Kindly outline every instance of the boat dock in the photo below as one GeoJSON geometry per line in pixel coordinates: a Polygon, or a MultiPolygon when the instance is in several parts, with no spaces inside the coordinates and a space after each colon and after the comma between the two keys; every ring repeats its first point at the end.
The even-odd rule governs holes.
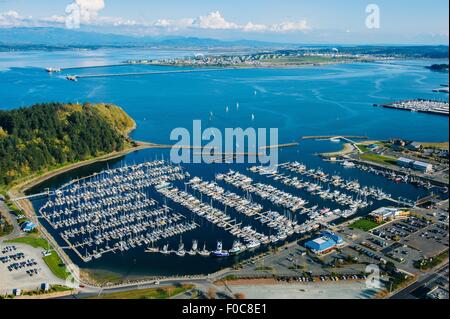
{"type": "Polygon", "coordinates": [[[433,114],[438,115],[449,116],[449,102],[447,101],[428,100],[422,99],[417,99],[413,100],[407,100],[394,102],[389,104],[375,105],[373,106],[380,106],[386,108],[401,110],[405,111],[425,113],[433,114]]]}
{"type": "Polygon", "coordinates": [[[164,196],[178,204],[179,204],[188,209],[193,213],[205,219],[209,222],[225,230],[235,237],[243,239],[245,243],[246,248],[250,249],[259,247],[263,243],[269,243],[270,241],[269,237],[255,230],[250,226],[243,226],[230,216],[224,212],[216,208],[209,204],[203,202],[186,191],[181,191],[177,188],[165,188],[157,190],[164,196]]]}
{"type": "Polygon", "coordinates": [[[166,70],[157,71],[137,72],[115,73],[94,74],[76,75],[71,75],[66,77],[70,80],[76,81],[79,79],[93,78],[114,77],[142,76],[149,75],[157,75],[172,74],[195,73],[200,73],[215,72],[229,70],[233,68],[220,68],[210,69],[205,68],[201,69],[166,70]]]}
{"type": "MultiPolygon", "coordinates": [[[[230,191],[226,191],[215,182],[202,181],[200,178],[193,178],[188,184],[193,190],[207,196],[225,207],[229,207],[233,209],[239,214],[243,214],[256,220],[275,231],[275,235],[271,235],[270,239],[273,243],[287,238],[288,236],[301,232],[301,226],[296,222],[277,212],[270,211],[266,212],[263,212],[263,206],[230,191]]],[[[221,179],[225,175],[219,174],[216,178],[221,179]]]]}
{"type": "Polygon", "coordinates": [[[116,63],[118,64],[101,65],[81,66],[77,66],[62,68],[46,68],[45,71],[49,73],[57,73],[70,70],[74,70],[91,69],[99,68],[116,67],[132,65],[129,63],[116,63]]]}
{"type": "Polygon", "coordinates": [[[166,164],[163,160],[106,170],[88,177],[72,181],[54,192],[44,206],[38,212],[66,243],[68,248],[72,249],[84,262],[100,258],[107,253],[119,251],[124,251],[160,240],[178,235],[196,228],[198,224],[187,221],[183,215],[172,211],[169,207],[159,205],[156,200],[149,197],[149,188],[157,189],[172,181],[185,179],[188,175],[179,167],[166,164]]]}
{"type": "Polygon", "coordinates": [[[304,136],[300,138],[303,140],[313,139],[318,140],[323,140],[330,139],[328,140],[335,139],[353,140],[355,139],[368,139],[368,136],[354,136],[330,135],[325,135],[321,136],[304,136]]]}

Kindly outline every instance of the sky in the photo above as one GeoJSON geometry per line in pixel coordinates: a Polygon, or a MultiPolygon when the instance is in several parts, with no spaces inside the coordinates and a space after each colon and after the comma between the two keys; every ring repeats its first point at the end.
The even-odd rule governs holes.
{"type": "Polygon", "coordinates": [[[158,36],[185,36],[206,37],[227,40],[248,39],[278,42],[308,43],[387,44],[448,44],[449,12],[449,0],[347,0],[343,1],[327,0],[152,0],[0,0],[0,27],[34,27],[38,26],[67,27],[82,30],[124,34],[158,36]]]}

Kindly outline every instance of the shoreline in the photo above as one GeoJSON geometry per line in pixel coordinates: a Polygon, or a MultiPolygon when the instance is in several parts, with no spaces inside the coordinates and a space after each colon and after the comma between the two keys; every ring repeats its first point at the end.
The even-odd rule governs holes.
{"type": "MultiPolygon", "coordinates": [[[[57,169],[51,170],[43,174],[36,176],[30,176],[18,184],[11,187],[7,192],[10,198],[16,198],[22,196],[24,196],[26,191],[47,180],[74,169],[124,156],[140,150],[154,148],[162,148],[162,145],[135,141],[137,146],[127,148],[121,151],[111,153],[80,162],[69,164],[57,169]]],[[[75,265],[71,258],[67,255],[54,238],[40,222],[31,201],[28,199],[22,199],[16,202],[15,202],[27,217],[38,225],[39,225],[39,236],[45,238],[67,266],[75,265]]],[[[100,283],[90,276],[89,272],[80,269],[80,276],[79,281],[87,286],[95,287],[100,283]]]]}
{"type": "Polygon", "coordinates": [[[188,67],[200,69],[216,68],[220,68],[224,70],[243,70],[250,69],[248,70],[259,69],[295,69],[307,67],[319,67],[323,66],[343,64],[362,63],[370,63],[378,61],[376,60],[357,60],[339,61],[319,62],[315,63],[295,64],[290,65],[288,64],[284,64],[276,65],[278,64],[258,65],[213,65],[215,64],[209,65],[181,64],[157,63],[128,63],[128,65],[143,65],[147,66],[168,67],[182,68],[188,67]]]}
{"type": "Polygon", "coordinates": [[[11,196],[11,194],[20,195],[24,195],[25,192],[39,184],[46,181],[51,178],[78,168],[93,164],[98,162],[102,162],[124,156],[139,150],[155,148],[166,148],[164,146],[157,144],[142,142],[136,142],[139,146],[131,147],[127,148],[121,151],[114,152],[106,154],[86,160],[74,163],[68,164],[62,167],[51,170],[40,175],[33,175],[28,177],[24,177],[22,181],[15,185],[10,188],[7,193],[11,196]]]}
{"type": "Polygon", "coordinates": [[[351,143],[344,143],[343,146],[342,150],[336,152],[322,153],[318,154],[322,157],[327,158],[338,157],[348,155],[353,153],[356,149],[351,143]]]}

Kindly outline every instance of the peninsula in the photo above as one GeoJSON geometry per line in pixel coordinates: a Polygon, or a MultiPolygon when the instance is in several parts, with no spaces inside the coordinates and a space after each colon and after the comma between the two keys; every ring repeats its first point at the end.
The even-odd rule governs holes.
{"type": "Polygon", "coordinates": [[[6,111],[0,111],[0,187],[4,190],[20,182],[72,164],[122,151],[128,148],[138,145],[128,137],[128,133],[132,131],[136,125],[133,119],[126,114],[120,107],[110,104],[94,104],[86,103],[82,105],[78,104],[48,103],[46,104],[37,104],[32,107],[6,111]]]}
{"type": "Polygon", "coordinates": [[[338,49],[330,50],[309,51],[301,50],[282,50],[256,53],[240,54],[208,55],[198,54],[194,56],[187,57],[160,59],[151,59],[129,60],[124,63],[131,64],[141,64],[161,66],[196,67],[222,67],[245,68],[276,68],[311,66],[317,66],[331,64],[354,62],[366,62],[374,60],[372,56],[363,54],[343,53],[339,53],[338,49]]]}

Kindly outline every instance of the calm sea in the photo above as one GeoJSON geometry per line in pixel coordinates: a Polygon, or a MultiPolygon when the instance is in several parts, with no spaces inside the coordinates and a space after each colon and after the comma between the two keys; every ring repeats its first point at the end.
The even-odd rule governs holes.
{"type": "MultiPolygon", "coordinates": [[[[10,109],[42,102],[58,101],[69,102],[106,102],[118,104],[136,120],[138,127],[131,136],[138,140],[160,143],[169,143],[170,132],[177,127],[191,129],[193,120],[202,120],[203,127],[232,128],[239,127],[278,128],[280,143],[293,142],[306,135],[366,135],[373,139],[401,138],[420,141],[447,141],[449,130],[447,117],[397,111],[373,107],[372,105],[403,99],[422,98],[448,100],[448,95],[433,93],[432,89],[448,83],[448,75],[427,70],[424,66],[442,61],[397,61],[389,63],[374,63],[333,65],[313,68],[232,70],[215,72],[116,77],[87,78],[74,82],[63,79],[66,74],[95,74],[137,72],[166,69],[148,66],[126,66],[68,70],[60,74],[47,74],[42,67],[73,67],[115,64],[128,59],[183,56],[195,54],[189,51],[119,50],[46,52],[32,51],[28,52],[0,53],[0,109],[10,109]]],[[[128,278],[149,275],[209,273],[234,263],[236,259],[219,260],[201,257],[179,257],[145,253],[142,248],[120,254],[111,254],[86,264],[70,254],[75,262],[85,268],[111,271],[128,278]]],[[[341,145],[325,141],[303,141],[299,147],[280,150],[280,162],[298,160],[313,168],[320,167],[328,173],[337,173],[349,179],[358,179],[364,185],[382,187],[387,193],[412,199],[425,195],[427,191],[404,184],[396,184],[381,177],[353,170],[345,170],[339,165],[322,161],[315,153],[340,149],[341,145]]],[[[102,169],[126,163],[130,164],[162,157],[168,158],[168,152],[146,149],[106,163],[98,163],[56,177],[31,190],[36,193],[46,187],[56,188],[74,177],[85,176],[102,169]]],[[[213,249],[217,240],[222,240],[226,249],[232,245],[233,237],[204,221],[201,228],[183,236],[188,250],[193,239],[197,239],[201,247],[205,241],[209,249],[213,249]]],[[[230,168],[244,171],[245,165],[202,165],[185,165],[191,174],[212,180],[217,172],[225,172],[230,168]]],[[[317,200],[300,191],[288,190],[304,197],[312,203],[317,200]]],[[[180,238],[173,238],[169,243],[175,249],[180,238]]],[[[192,219],[190,213],[179,207],[175,208],[192,219]]],[[[34,201],[35,207],[39,208],[42,202],[34,201]]]]}

